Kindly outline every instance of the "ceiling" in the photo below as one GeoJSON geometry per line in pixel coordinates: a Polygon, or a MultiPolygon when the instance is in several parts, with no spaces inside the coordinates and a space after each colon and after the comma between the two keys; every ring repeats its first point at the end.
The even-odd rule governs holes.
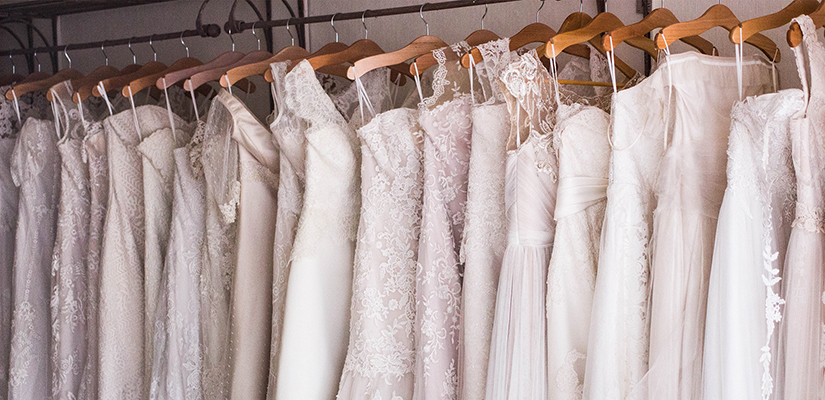
{"type": "Polygon", "coordinates": [[[40,18],[49,18],[61,15],[116,8],[172,1],[174,0],[56,0],[0,0],[0,18],[7,17],[40,18]]]}

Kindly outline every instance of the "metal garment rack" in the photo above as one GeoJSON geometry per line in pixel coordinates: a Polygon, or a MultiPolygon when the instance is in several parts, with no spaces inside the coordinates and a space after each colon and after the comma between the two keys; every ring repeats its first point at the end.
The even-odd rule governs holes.
{"type": "MultiPolygon", "coordinates": [[[[248,29],[269,28],[290,25],[301,26],[314,23],[329,23],[334,16],[336,21],[395,15],[410,14],[475,6],[490,4],[515,2],[524,0],[455,0],[451,1],[428,3],[423,5],[404,6],[362,11],[283,19],[267,21],[247,22],[235,21],[236,34],[248,29]]],[[[0,57],[7,57],[13,55],[40,53],[56,53],[68,50],[88,49],[149,42],[149,41],[176,40],[183,38],[203,35],[196,30],[183,31],[128,38],[82,43],[74,43],[23,49],[0,51],[0,57]]],[[[221,28],[217,25],[204,25],[207,37],[216,37],[220,35],[221,28]]]]}

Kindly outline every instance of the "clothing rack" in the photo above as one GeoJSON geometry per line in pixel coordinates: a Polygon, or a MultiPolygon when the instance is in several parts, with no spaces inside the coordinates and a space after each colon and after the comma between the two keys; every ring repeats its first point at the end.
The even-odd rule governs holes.
{"type": "MultiPolygon", "coordinates": [[[[419,13],[499,3],[506,3],[524,0],[454,0],[449,1],[419,5],[394,7],[345,13],[339,13],[298,18],[291,18],[266,21],[249,22],[235,21],[236,33],[240,33],[247,29],[269,28],[288,25],[302,26],[306,24],[321,23],[329,23],[334,16],[335,21],[359,19],[364,18],[419,13]]],[[[182,38],[202,35],[196,29],[175,32],[119,39],[80,43],[60,44],[62,45],[0,51],[0,57],[7,57],[13,55],[41,53],[55,53],[70,50],[88,49],[159,41],[166,40],[178,40],[182,38]]],[[[203,26],[207,37],[219,37],[221,29],[217,24],[209,24],[203,26]]]]}

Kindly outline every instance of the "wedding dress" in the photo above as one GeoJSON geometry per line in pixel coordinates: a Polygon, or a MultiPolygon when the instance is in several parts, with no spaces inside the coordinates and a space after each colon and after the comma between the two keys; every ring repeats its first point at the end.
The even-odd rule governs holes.
{"type": "Polygon", "coordinates": [[[197,153],[190,159],[191,149],[201,146],[205,123],[199,122],[190,144],[174,150],[175,165],[171,229],[169,243],[158,300],[155,326],[154,353],[149,399],[188,400],[202,400],[202,354],[200,344],[200,277],[203,259],[202,246],[205,235],[204,178],[194,168],[191,161],[198,158],[197,153]]]}
{"type": "Polygon", "coordinates": [[[613,94],[611,116],[611,143],[610,168],[606,208],[599,251],[598,269],[593,296],[587,357],[584,377],[583,398],[595,400],[622,400],[636,397],[630,393],[640,393],[639,383],[647,373],[649,334],[649,285],[650,243],[653,227],[653,213],[657,203],[654,192],[660,164],[664,153],[663,147],[665,123],[664,118],[667,97],[664,91],[667,75],[666,67],[660,67],[650,76],[636,85],[613,94]]]}
{"type": "Polygon", "coordinates": [[[472,125],[468,75],[454,56],[470,50],[464,41],[450,47],[436,50],[432,53],[438,63],[434,75],[431,96],[423,98],[419,106],[419,122],[424,132],[423,161],[424,186],[422,216],[415,289],[416,303],[415,340],[414,399],[457,399],[460,328],[461,285],[459,255],[460,243],[463,233],[472,125]],[[447,60],[447,53],[454,53],[451,61],[447,60]]]}
{"type": "Polygon", "coordinates": [[[87,378],[83,375],[85,371],[88,345],[87,336],[87,319],[90,308],[87,293],[87,267],[90,215],[90,188],[89,171],[82,158],[82,136],[85,132],[80,119],[79,111],[72,99],[73,90],[70,81],[65,81],[51,88],[58,132],[60,139],[57,144],[61,162],[61,179],[56,234],[51,275],[51,316],[52,338],[51,348],[52,362],[52,385],[51,392],[54,398],[77,398],[81,392],[81,386],[87,378]]]}
{"type": "MultiPolygon", "coordinates": [[[[160,130],[143,139],[136,148],[141,155],[143,180],[145,237],[143,270],[145,291],[145,316],[144,351],[145,375],[147,379],[152,376],[152,366],[154,354],[154,341],[157,304],[169,241],[172,212],[173,184],[175,170],[174,149],[185,145],[191,137],[194,126],[186,122],[175,114],[166,114],[167,119],[173,119],[168,123],[169,129],[160,130]]],[[[146,395],[150,392],[147,384],[146,395]]]]}
{"type": "Polygon", "coordinates": [[[823,136],[825,125],[825,73],[825,48],[817,38],[814,24],[808,15],[795,18],[802,30],[805,55],[800,47],[794,48],[797,58],[797,64],[805,95],[804,112],[791,122],[791,133],[793,160],[796,174],[797,200],[795,207],[795,218],[787,251],[783,280],[783,296],[786,300],[782,333],[784,350],[779,362],[785,364],[779,375],[784,375],[784,382],[777,388],[786,400],[804,399],[819,400],[825,399],[825,266],[825,201],[823,197],[824,190],[825,154],[823,136]],[[806,70],[810,77],[810,93],[808,87],[806,70]]]}
{"type": "Polygon", "coordinates": [[[502,72],[517,55],[509,50],[509,38],[478,45],[484,60],[475,66],[481,88],[476,90],[474,98],[481,93],[485,98],[481,104],[472,104],[472,119],[471,150],[469,160],[466,219],[459,260],[464,263],[464,269],[461,317],[462,323],[460,393],[464,400],[480,400],[484,399],[498,277],[506,244],[505,179],[506,141],[510,131],[510,118],[504,93],[499,81],[502,72]]]}
{"type": "MultiPolygon", "coordinates": [[[[670,56],[660,70],[667,70],[670,101],[669,117],[672,121],[672,131],[665,133],[665,143],[669,143],[662,162],[655,190],[658,202],[654,216],[651,274],[652,285],[649,372],[649,399],[699,399],[702,392],[702,354],[706,312],[708,284],[717,220],[726,184],[725,171],[731,108],[738,99],[736,62],[731,58],[721,58],[689,52],[670,56]]],[[[747,56],[741,64],[742,95],[749,96],[765,93],[772,89],[771,69],[767,62],[747,56]]]]}
{"type": "MultiPolygon", "coordinates": [[[[361,211],[354,265],[349,345],[337,396],[339,400],[369,399],[373,400],[410,399],[413,393],[414,375],[415,280],[423,185],[422,148],[423,133],[418,123],[418,111],[407,108],[399,108],[377,114],[357,132],[361,140],[361,211]]],[[[371,79],[387,84],[388,71],[383,69],[370,72],[356,82],[364,103],[361,109],[368,118],[374,111],[372,102],[384,102],[387,97],[367,92],[371,79]]],[[[357,109],[352,119],[362,120],[361,115],[357,109]]]]}
{"type": "Polygon", "coordinates": [[[357,139],[320,85],[309,62],[304,60],[285,76],[286,105],[306,121],[306,187],[303,206],[292,252],[285,303],[284,320],[278,375],[277,399],[332,399],[335,395],[346,355],[349,329],[353,261],[360,203],[357,139]]]}
{"type": "MultiPolygon", "coordinates": [[[[110,116],[103,121],[108,143],[109,177],[109,206],[104,228],[100,278],[99,333],[99,398],[104,399],[115,398],[124,400],[145,398],[148,391],[150,377],[145,375],[145,285],[143,272],[145,233],[144,189],[140,145],[141,138],[147,138],[160,131],[171,131],[167,110],[153,105],[146,105],[110,116]]],[[[151,192],[148,196],[159,196],[160,193],[151,192]]]]}
{"type": "Polygon", "coordinates": [[[51,397],[50,345],[51,340],[50,289],[51,254],[55,241],[60,180],[60,157],[56,144],[57,140],[54,122],[29,117],[24,122],[11,157],[11,172],[14,183],[19,187],[19,196],[13,276],[11,339],[8,400],[43,399],[51,397]]]}
{"type": "Polygon", "coordinates": [[[279,179],[274,244],[272,288],[272,316],[269,373],[267,393],[267,400],[274,400],[276,396],[277,381],[284,316],[285,297],[287,289],[286,285],[290,269],[290,259],[301,210],[305,179],[304,170],[305,145],[304,134],[306,122],[295,114],[293,110],[287,106],[286,100],[285,77],[290,62],[271,63],[274,81],[272,89],[276,108],[270,127],[275,145],[279,150],[279,179]]]}
{"type": "MultiPolygon", "coordinates": [[[[230,303],[236,259],[236,210],[240,193],[240,184],[237,180],[238,168],[238,147],[231,137],[233,122],[229,111],[219,99],[213,99],[204,128],[200,164],[194,156],[196,170],[202,167],[205,184],[205,204],[206,234],[203,246],[203,262],[200,279],[201,295],[200,305],[201,347],[203,354],[203,364],[202,384],[204,400],[223,400],[229,397],[230,359],[229,355],[230,337],[230,303]]],[[[198,150],[194,147],[192,154],[197,156],[198,150]]]]}
{"type": "Polygon", "coordinates": [[[727,186],[719,214],[708,291],[708,301],[703,363],[703,393],[706,398],[720,399],[771,399],[777,350],[773,347],[775,324],[781,320],[780,307],[783,302],[779,296],[781,273],[791,229],[795,196],[795,179],[791,156],[790,123],[792,116],[803,108],[803,94],[798,88],[748,98],[734,106],[730,116],[732,120],[728,151],[727,186]]]}
{"type": "Polygon", "coordinates": [[[540,61],[535,51],[530,51],[513,61],[503,72],[500,79],[505,88],[511,124],[507,148],[505,187],[505,201],[508,224],[507,231],[507,245],[503,258],[498,284],[486,386],[486,399],[547,399],[546,292],[546,276],[551,253],[555,226],[553,218],[558,176],[558,163],[552,137],[555,104],[551,77],[540,61]]]}
{"type": "Polygon", "coordinates": [[[230,399],[265,399],[267,386],[271,335],[273,250],[274,242],[279,160],[278,149],[272,139],[272,133],[246,107],[241,101],[225,90],[221,90],[216,98],[224,105],[231,115],[233,123],[232,139],[238,143],[240,193],[238,211],[237,255],[231,304],[230,353],[231,367],[230,399]]]}

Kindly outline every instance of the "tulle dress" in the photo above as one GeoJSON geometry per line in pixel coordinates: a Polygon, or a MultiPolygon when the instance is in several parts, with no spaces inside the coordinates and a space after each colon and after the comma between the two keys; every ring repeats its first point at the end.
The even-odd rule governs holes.
{"type": "MultiPolygon", "coordinates": [[[[375,110],[372,105],[382,103],[382,90],[369,94],[365,88],[379,85],[368,80],[388,83],[388,70],[382,69],[373,71],[361,77],[357,83],[362,97],[364,118],[372,120],[356,131],[361,141],[361,211],[354,265],[349,346],[338,393],[337,399],[369,400],[376,399],[411,399],[413,394],[415,354],[415,277],[418,252],[423,188],[422,145],[423,133],[418,123],[418,110],[401,108],[379,113],[371,119],[375,110]]],[[[361,111],[356,110],[352,120],[361,119],[361,111]]]]}
{"type": "Polygon", "coordinates": [[[506,90],[511,126],[506,163],[505,188],[505,200],[508,223],[507,232],[507,243],[498,284],[486,386],[486,399],[547,399],[547,338],[545,306],[547,269],[553,245],[555,222],[553,218],[558,177],[558,161],[552,138],[555,107],[551,77],[538,58],[534,50],[519,57],[505,69],[500,78],[506,90]]]}
{"type": "Polygon", "coordinates": [[[459,260],[464,263],[462,302],[462,336],[460,352],[460,397],[466,400],[484,400],[498,277],[506,244],[505,182],[506,160],[506,143],[510,130],[510,119],[503,87],[498,83],[501,73],[517,55],[509,50],[509,38],[478,45],[484,60],[474,67],[474,73],[478,74],[479,85],[473,94],[471,148],[468,173],[466,220],[459,260]]]}
{"type": "Polygon", "coordinates": [[[796,174],[797,196],[793,226],[785,260],[783,283],[783,296],[786,301],[782,334],[784,349],[779,361],[782,368],[779,375],[784,375],[784,380],[777,389],[777,393],[783,393],[786,400],[802,399],[825,400],[825,198],[825,141],[823,137],[825,121],[825,48],[818,38],[812,20],[806,15],[795,19],[802,29],[804,51],[799,47],[794,49],[806,99],[804,115],[791,122],[791,135],[793,159],[796,174]],[[808,93],[806,69],[810,75],[810,99],[808,93]]]}
{"type": "Polygon", "coordinates": [[[779,297],[781,273],[793,221],[795,192],[795,179],[791,156],[790,124],[792,117],[803,108],[803,92],[797,88],[748,98],[734,106],[730,116],[732,120],[728,151],[727,176],[728,183],[719,214],[710,275],[703,361],[703,393],[706,398],[721,399],[770,399],[774,385],[776,352],[775,343],[775,324],[781,320],[780,307],[784,301],[779,297]]]}
{"type": "MultiPolygon", "coordinates": [[[[669,144],[662,162],[656,188],[658,202],[654,217],[651,275],[652,285],[649,372],[649,399],[693,399],[702,396],[702,355],[709,277],[717,220],[726,185],[725,172],[731,109],[738,98],[736,61],[732,58],[721,58],[689,52],[670,56],[660,70],[666,70],[671,99],[669,114],[672,129],[665,133],[669,144]]],[[[744,96],[763,94],[773,89],[771,69],[767,62],[754,57],[745,57],[742,66],[742,92],[744,96]]]]}

